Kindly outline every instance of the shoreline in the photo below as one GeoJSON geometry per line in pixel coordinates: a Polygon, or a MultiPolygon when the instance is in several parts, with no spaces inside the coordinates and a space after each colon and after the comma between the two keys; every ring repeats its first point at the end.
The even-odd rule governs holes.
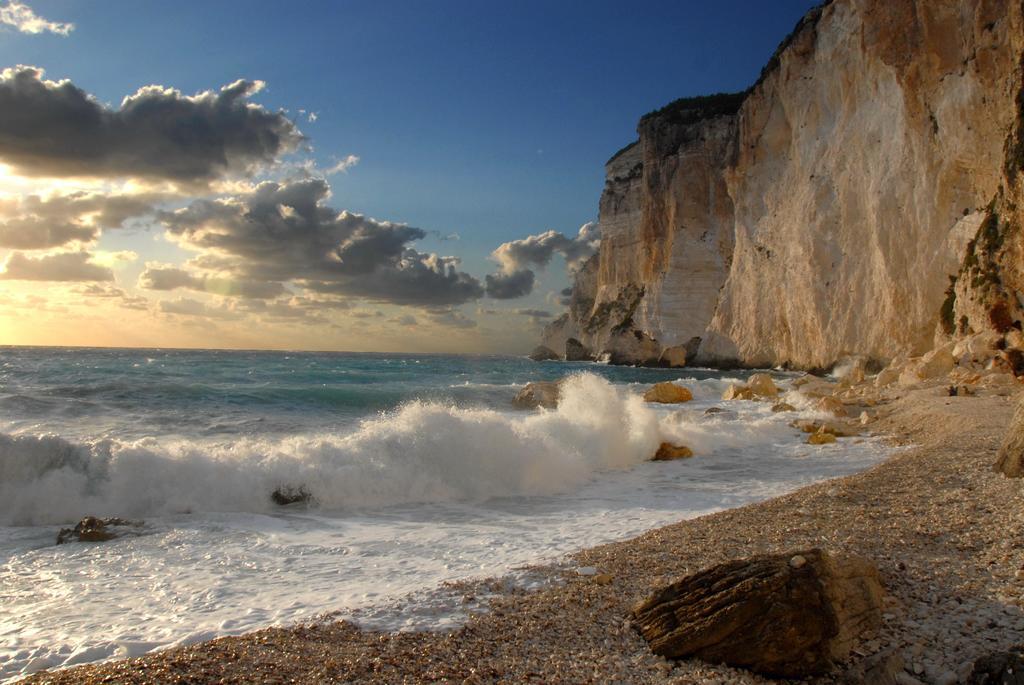
{"type": "Polygon", "coordinates": [[[529,567],[529,572],[551,581],[529,591],[492,579],[450,584],[445,591],[462,593],[467,604],[483,594],[489,607],[454,631],[391,633],[363,630],[342,621],[266,629],[136,657],[34,674],[19,682],[169,682],[177,680],[414,682],[437,680],[474,683],[499,680],[549,682],[713,682],[764,683],[773,681],[745,671],[693,661],[671,663],[653,655],[626,619],[631,607],[660,584],[729,559],[815,546],[868,557],[877,565],[888,593],[885,624],[877,636],[863,640],[849,667],[891,649],[902,655],[910,673],[923,682],[937,682],[982,655],[1018,644],[1024,631],[1024,552],[1013,548],[1024,528],[1024,497],[1019,484],[990,470],[1018,393],[984,392],[975,397],[943,397],[941,382],[918,389],[902,390],[870,428],[900,444],[915,443],[864,472],[810,485],[787,495],[650,530],[637,537],[575,552],[564,559],[573,566],[594,566],[611,581],[597,582],[562,565],[529,567]]]}

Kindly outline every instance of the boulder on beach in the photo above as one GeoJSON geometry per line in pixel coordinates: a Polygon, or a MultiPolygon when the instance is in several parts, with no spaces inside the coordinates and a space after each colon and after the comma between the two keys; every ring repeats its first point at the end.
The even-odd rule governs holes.
{"type": "Polygon", "coordinates": [[[590,349],[584,344],[576,338],[567,338],[565,345],[565,361],[594,361],[594,356],[590,349]]]}
{"type": "Polygon", "coordinates": [[[532,352],[530,353],[529,358],[534,361],[549,361],[560,360],[561,358],[559,354],[553,350],[545,346],[541,345],[534,348],[532,352]]]}
{"type": "Polygon", "coordinates": [[[762,372],[751,375],[748,379],[746,385],[757,397],[774,398],[778,396],[778,390],[771,376],[767,373],[762,372]]]}
{"type": "Polygon", "coordinates": [[[694,657],[712,663],[721,663],[776,677],[799,678],[823,674],[847,658],[861,633],[881,627],[883,590],[875,566],[861,557],[832,555],[819,549],[782,554],[764,555],[718,565],[670,584],[639,604],[632,613],[633,623],[655,654],[673,659],[694,657]]]}
{"type": "Polygon", "coordinates": [[[556,408],[560,397],[561,381],[535,381],[528,384],[518,392],[513,401],[513,405],[518,408],[529,409],[540,407],[551,408],[556,408]]]}
{"type": "Polygon", "coordinates": [[[816,405],[816,410],[830,414],[836,417],[847,417],[848,413],[842,401],[832,396],[821,397],[816,405]]]}
{"type": "Polygon", "coordinates": [[[755,395],[752,389],[744,385],[732,384],[722,393],[722,400],[751,400],[755,399],[755,395]]]}
{"type": "Polygon", "coordinates": [[[994,469],[998,472],[1008,477],[1017,478],[1024,477],[1024,399],[1018,405],[1009,424],[1008,429],[998,453],[994,469]]]}
{"type": "Polygon", "coordinates": [[[662,442],[651,461],[668,461],[692,457],[693,453],[691,449],[685,446],[677,445],[667,442],[662,442]]]}
{"type": "Polygon", "coordinates": [[[855,427],[837,422],[827,421],[818,421],[807,419],[793,421],[790,425],[801,430],[803,433],[828,433],[836,437],[851,437],[859,434],[859,432],[855,427]]]}
{"type": "Polygon", "coordinates": [[[969,685],[1024,685],[1024,645],[1023,645],[1009,651],[990,654],[977,659],[974,664],[971,672],[965,682],[969,685]]]}
{"type": "Polygon", "coordinates": [[[681,403],[691,401],[693,398],[692,392],[685,387],[669,382],[661,382],[656,384],[644,394],[643,398],[646,402],[657,403],[681,403]]]}
{"type": "Polygon", "coordinates": [[[837,439],[835,435],[829,432],[823,430],[819,430],[808,437],[807,443],[814,445],[821,445],[835,443],[837,439]]]}
{"type": "Polygon", "coordinates": [[[103,518],[88,516],[81,519],[74,528],[62,528],[58,533],[56,543],[58,545],[77,541],[86,542],[101,542],[110,540],[120,536],[123,532],[114,529],[139,525],[139,523],[115,517],[103,518]]]}

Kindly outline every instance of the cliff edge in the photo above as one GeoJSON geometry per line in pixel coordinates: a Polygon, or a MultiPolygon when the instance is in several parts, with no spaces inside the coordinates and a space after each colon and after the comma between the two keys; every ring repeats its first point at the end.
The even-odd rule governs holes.
{"type": "Polygon", "coordinates": [[[1023,348],[1024,244],[1020,198],[1024,184],[1024,3],[1004,0],[836,0],[810,11],[783,43],[748,92],[682,99],[640,119],[637,141],[609,159],[599,213],[602,241],[599,253],[578,272],[568,313],[545,329],[544,344],[560,352],[569,346],[624,362],[657,363],[656,349],[684,349],[691,364],[826,368],[851,355],[886,363],[964,338],[986,335],[994,352],[1023,348]]]}

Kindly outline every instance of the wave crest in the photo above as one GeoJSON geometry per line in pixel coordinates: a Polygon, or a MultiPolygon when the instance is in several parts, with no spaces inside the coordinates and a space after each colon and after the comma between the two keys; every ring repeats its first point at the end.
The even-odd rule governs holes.
{"type": "Polygon", "coordinates": [[[637,395],[619,390],[597,375],[579,374],[566,381],[559,409],[526,414],[462,408],[422,401],[407,403],[394,411],[362,422],[355,431],[345,434],[326,433],[275,439],[246,438],[229,445],[147,439],[131,442],[105,441],[77,444],[56,436],[0,436],[0,525],[25,525],[68,522],[85,515],[140,517],[196,511],[271,511],[274,507],[270,494],[280,486],[304,486],[324,509],[367,508],[409,503],[486,500],[495,497],[557,493],[575,487],[602,469],[629,467],[650,457],[659,442],[658,416],[637,395]]]}

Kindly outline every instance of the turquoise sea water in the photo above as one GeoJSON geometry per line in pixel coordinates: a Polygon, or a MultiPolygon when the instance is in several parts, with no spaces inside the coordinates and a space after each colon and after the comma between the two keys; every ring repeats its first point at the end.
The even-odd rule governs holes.
{"type": "Polygon", "coordinates": [[[872,439],[815,447],[765,402],[721,402],[722,391],[747,375],[703,369],[660,370],[531,361],[515,357],[1,347],[0,352],[0,681],[35,672],[298,621],[329,612],[381,628],[448,627],[464,617],[462,601],[433,591],[446,580],[507,574],[523,564],[558,560],[567,552],[640,533],[655,526],[771,497],[814,481],[858,471],[883,458],[886,449],[872,439]],[[127,536],[100,544],[55,544],[56,531],[86,515],[125,517],[139,522],[127,536]],[[555,410],[515,410],[511,401],[523,383],[569,377],[555,410]],[[640,398],[651,383],[675,380],[693,390],[694,400],[683,405],[651,406],[640,398]],[[676,463],[648,461],[662,440],[689,445],[696,456],[676,463]],[[282,487],[304,489],[312,498],[306,503],[280,507],[271,494],[282,487]]]}
{"type": "MultiPolygon", "coordinates": [[[[587,371],[617,384],[648,383],[679,377],[679,372],[581,363],[537,363],[521,357],[491,356],[189,350],[0,347],[0,432],[52,432],[66,437],[130,439],[166,436],[208,438],[279,436],[342,427],[416,399],[464,407],[508,409],[517,388],[532,380],[554,380],[572,372],[587,371]]],[[[715,371],[695,370],[687,374],[700,378],[715,377],[715,371]]]]}

